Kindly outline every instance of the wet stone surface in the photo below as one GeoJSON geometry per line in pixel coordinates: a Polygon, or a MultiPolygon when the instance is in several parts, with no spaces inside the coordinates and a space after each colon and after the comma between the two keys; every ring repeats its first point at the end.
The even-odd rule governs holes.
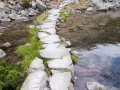
{"type": "Polygon", "coordinates": [[[60,37],[62,37],[72,42],[72,49],[74,49],[78,51],[79,53],[78,59],[79,59],[77,64],[74,65],[75,76],[78,78],[75,83],[74,85],[74,89],[77,90],[87,90],[85,83],[93,81],[94,82],[99,82],[99,83],[104,85],[106,89],[107,90],[120,90],[120,76],[119,78],[120,70],[120,29],[120,10],[116,10],[118,11],[101,12],[89,13],[83,13],[79,14],[77,13],[69,18],[67,22],[62,23],[58,28],[59,31],[57,32],[60,37]]]}

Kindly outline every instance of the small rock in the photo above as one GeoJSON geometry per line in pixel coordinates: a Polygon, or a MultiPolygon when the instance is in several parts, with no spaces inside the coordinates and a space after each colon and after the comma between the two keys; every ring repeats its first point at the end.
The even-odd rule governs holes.
{"type": "Polygon", "coordinates": [[[1,37],[3,33],[0,33],[0,35],[1,37]]]}
{"type": "Polygon", "coordinates": [[[105,90],[105,86],[102,85],[97,82],[87,82],[86,85],[88,90],[105,90]]]}
{"type": "Polygon", "coordinates": [[[1,48],[0,51],[0,59],[2,59],[5,55],[6,57],[6,54],[1,48]]]}
{"type": "Polygon", "coordinates": [[[45,11],[46,7],[46,6],[45,3],[44,5],[42,1],[38,0],[36,0],[36,5],[40,11],[45,11]]]}
{"type": "Polygon", "coordinates": [[[1,46],[3,47],[1,48],[5,49],[9,48],[11,46],[10,42],[7,42],[1,46]]]}

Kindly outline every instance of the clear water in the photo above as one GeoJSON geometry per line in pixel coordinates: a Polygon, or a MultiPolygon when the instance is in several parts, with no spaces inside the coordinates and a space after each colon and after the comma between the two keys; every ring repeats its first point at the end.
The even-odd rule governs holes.
{"type": "Polygon", "coordinates": [[[79,52],[80,54],[78,63],[74,66],[75,71],[75,75],[76,75],[78,79],[76,81],[74,86],[75,88],[75,90],[87,90],[85,84],[87,82],[91,81],[95,81],[99,82],[99,83],[104,85],[106,88],[106,90],[120,90],[120,44],[116,44],[112,45],[114,44],[99,45],[100,44],[96,45],[97,46],[93,48],[89,51],[84,49],[85,50],[80,50],[79,52]]]}

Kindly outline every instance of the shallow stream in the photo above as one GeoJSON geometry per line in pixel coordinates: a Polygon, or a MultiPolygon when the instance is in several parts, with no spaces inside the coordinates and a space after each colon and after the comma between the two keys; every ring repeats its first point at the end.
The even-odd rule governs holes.
{"type": "Polygon", "coordinates": [[[88,82],[94,81],[98,82],[106,87],[106,90],[120,90],[120,10],[116,10],[116,11],[103,12],[85,13],[77,13],[69,18],[68,21],[61,24],[58,29],[58,34],[66,39],[71,41],[73,45],[72,48],[73,49],[77,50],[79,53],[78,59],[78,63],[74,65],[75,75],[77,78],[77,79],[74,85],[74,89],[77,90],[87,90],[85,83],[88,82]]]}

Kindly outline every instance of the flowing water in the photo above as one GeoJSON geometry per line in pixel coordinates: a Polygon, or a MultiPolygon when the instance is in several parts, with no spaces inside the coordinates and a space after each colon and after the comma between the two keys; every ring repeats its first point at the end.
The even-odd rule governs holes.
{"type": "Polygon", "coordinates": [[[90,82],[93,81],[98,82],[106,87],[106,90],[120,90],[120,10],[116,10],[116,11],[103,12],[85,13],[80,13],[82,14],[77,13],[69,18],[67,22],[62,23],[62,24],[58,29],[58,34],[66,39],[71,41],[73,45],[72,48],[73,49],[77,50],[79,53],[78,59],[78,63],[74,65],[75,75],[77,78],[76,82],[74,84],[74,89],[77,90],[87,90],[86,86],[86,82],[90,82]]]}

